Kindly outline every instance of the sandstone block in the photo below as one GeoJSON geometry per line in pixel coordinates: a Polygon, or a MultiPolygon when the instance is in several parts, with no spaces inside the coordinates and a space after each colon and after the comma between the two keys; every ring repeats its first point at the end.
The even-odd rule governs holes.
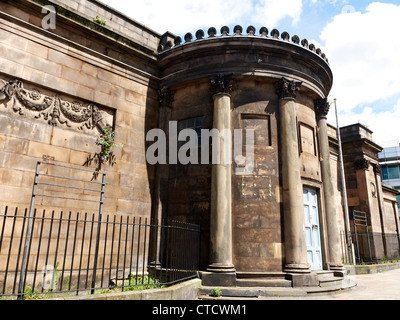
{"type": "Polygon", "coordinates": [[[70,154],[70,150],[66,148],[59,147],[46,144],[40,143],[34,141],[30,141],[27,154],[30,156],[34,157],[39,158],[41,159],[43,155],[53,156],[56,161],[64,162],[68,163],[69,162],[70,154]]]}

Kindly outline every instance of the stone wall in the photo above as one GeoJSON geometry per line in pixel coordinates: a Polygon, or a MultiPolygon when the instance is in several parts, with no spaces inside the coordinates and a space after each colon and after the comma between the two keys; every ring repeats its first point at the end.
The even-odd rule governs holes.
{"type": "Polygon", "coordinates": [[[233,162],[232,171],[232,194],[233,198],[232,207],[233,239],[233,263],[238,271],[278,271],[282,269],[282,260],[283,254],[281,224],[282,219],[281,212],[281,198],[279,166],[278,102],[272,82],[262,79],[236,79],[235,87],[239,89],[232,91],[232,129],[242,129],[243,143],[242,154],[244,158],[249,151],[246,142],[244,129],[254,129],[254,169],[245,174],[236,174],[236,169],[240,168],[240,163],[233,162]]]}
{"type": "MultiPolygon", "coordinates": [[[[117,131],[115,142],[124,146],[115,149],[116,163],[113,167],[103,165],[106,174],[105,213],[150,216],[153,170],[147,167],[145,156],[145,130],[157,126],[158,102],[155,59],[152,53],[156,48],[157,35],[117,13],[90,1],[75,1],[61,2],[67,9],[56,15],[56,30],[44,30],[40,26],[43,15],[34,1],[18,1],[20,6],[7,1],[0,4],[0,85],[0,137],[1,205],[28,207],[30,202],[36,163],[45,159],[66,165],[82,167],[88,156],[101,149],[94,143],[102,125],[108,124],[117,131]],[[129,41],[124,44],[107,36],[107,32],[120,32],[134,42],[137,37],[128,30],[141,35],[139,46],[129,46],[129,41]],[[111,21],[101,30],[89,29],[86,23],[97,13],[111,21]],[[138,70],[135,66],[144,65],[144,60],[148,70],[138,70]],[[101,121],[94,117],[84,117],[89,113],[95,114],[94,109],[101,121]],[[79,15],[86,17],[85,21],[77,19],[79,15]],[[116,25],[121,25],[122,31],[116,25]]],[[[60,209],[66,206],[73,210],[95,210],[91,205],[83,207],[82,203],[57,201],[42,203],[60,209]]],[[[42,199],[36,199],[40,205],[42,199]]]]}
{"type": "MultiPolygon", "coordinates": [[[[35,169],[38,161],[48,161],[81,168],[89,156],[100,150],[95,140],[106,125],[116,131],[115,165],[102,167],[106,175],[104,213],[178,220],[201,225],[200,268],[206,268],[213,254],[218,261],[210,261],[218,267],[245,272],[308,271],[304,224],[303,185],[317,191],[324,268],[338,267],[336,223],[344,230],[337,138],[332,127],[326,128],[326,114],[330,108],[320,104],[331,90],[332,75],[326,56],[305,39],[281,33],[274,29],[269,36],[265,27],[261,28],[258,36],[254,27],[249,27],[246,36],[240,26],[235,26],[233,36],[226,27],[221,28],[221,36],[216,36],[216,28],[209,28],[209,39],[199,29],[193,42],[189,32],[184,41],[168,32],[162,36],[96,0],[14,0],[0,3],[0,201],[0,205],[27,207],[30,202],[35,169]],[[201,119],[201,128],[208,129],[218,126],[234,129],[255,129],[254,168],[244,175],[237,172],[246,168],[234,158],[233,163],[222,168],[212,164],[164,164],[152,166],[146,163],[146,133],[153,128],[160,128],[167,132],[171,121],[185,121],[195,118],[201,119]],[[42,27],[42,5],[52,5],[56,11],[56,28],[48,30],[42,27]],[[330,133],[330,145],[325,143],[327,129],[330,133]],[[210,180],[213,175],[217,185],[210,180]],[[330,159],[322,159],[322,153],[330,159]]],[[[346,179],[349,206],[368,213],[370,231],[393,232],[396,219],[392,219],[393,194],[382,192],[376,154],[380,147],[372,142],[372,132],[363,126],[343,128],[346,179]]],[[[81,201],[36,199],[36,204],[42,208],[96,211],[98,205],[82,204],[88,197],[85,190],[63,193],[81,201]]],[[[75,179],[71,170],[48,168],[46,173],[64,175],[75,179]]],[[[376,242],[374,248],[377,257],[384,244],[376,242]]],[[[245,141],[241,153],[246,153],[247,146],[245,141]]],[[[78,187],[87,188],[90,183],[83,183],[78,187]]],[[[46,189],[49,194],[57,194],[53,189],[46,189]]]]}
{"type": "Polygon", "coordinates": [[[153,50],[156,51],[158,47],[160,39],[160,35],[137,21],[131,19],[120,12],[96,0],[52,0],[54,4],[59,5],[68,10],[79,13],[79,15],[92,21],[97,17],[105,21],[107,29],[109,29],[120,35],[124,36],[132,40],[136,43],[153,50]]]}
{"type": "MultiPolygon", "coordinates": [[[[86,190],[99,189],[99,185],[70,179],[91,180],[96,167],[95,163],[84,167],[87,158],[100,150],[100,146],[96,145],[96,139],[106,125],[116,131],[115,142],[122,146],[113,149],[116,157],[114,167],[104,163],[101,172],[107,173],[103,212],[104,222],[107,215],[115,215],[142,218],[151,218],[151,194],[153,190],[154,168],[148,166],[145,157],[146,144],[145,133],[158,125],[158,78],[156,60],[156,52],[159,35],[96,1],[18,1],[1,1],[0,9],[0,215],[5,213],[4,207],[8,206],[8,216],[13,215],[18,206],[18,216],[22,216],[30,205],[37,162],[51,162],[62,166],[41,165],[41,183],[65,185],[71,188],[39,185],[36,193],[47,196],[37,196],[35,200],[36,214],[39,218],[32,233],[32,249],[27,271],[34,270],[37,256],[40,271],[46,262],[52,264],[58,254],[59,268],[68,267],[72,262],[72,252],[64,252],[65,260],[59,258],[64,246],[74,248],[74,241],[90,240],[89,228],[82,234],[82,220],[87,212],[88,221],[97,219],[91,215],[98,213],[99,203],[85,200],[100,200],[99,193],[86,190]],[[52,239],[61,239],[58,249],[54,244],[44,252],[49,230],[49,222],[41,222],[40,218],[50,219],[52,210],[57,225],[63,211],[63,219],[70,217],[81,220],[76,225],[79,234],[66,240],[65,220],[59,235],[53,227],[52,239]],[[47,30],[41,26],[44,15],[39,4],[53,5],[56,9],[56,28],[47,30]],[[42,251],[37,255],[39,234],[40,226],[44,231],[42,238],[42,251]],[[97,25],[93,20],[97,15],[107,21],[105,26],[97,25]],[[66,177],[67,179],[44,176],[45,174],[66,177]],[[72,171],[69,167],[79,168],[72,171]]],[[[18,246],[14,244],[8,261],[4,255],[7,250],[2,251],[0,270],[5,270],[7,261],[12,269],[18,260],[18,246]]],[[[17,219],[13,243],[21,241],[22,219],[17,219]]],[[[10,221],[4,231],[3,246],[8,245],[12,230],[10,221]]],[[[115,258],[115,254],[106,253],[105,261],[115,258]]],[[[140,252],[140,264],[146,255],[140,252]]],[[[132,240],[132,245],[137,245],[137,240],[132,240]]],[[[101,182],[101,175],[94,181],[101,182]]],[[[76,258],[73,267],[78,268],[76,258]]]]}
{"type": "MultiPolygon", "coordinates": [[[[198,158],[199,164],[190,164],[184,165],[180,163],[176,164],[162,165],[160,197],[163,205],[163,217],[174,220],[197,224],[201,225],[201,250],[200,255],[201,267],[205,268],[208,262],[209,256],[208,248],[209,244],[210,207],[211,187],[211,164],[201,164],[201,149],[199,146],[198,151],[198,158]]],[[[171,107],[169,121],[178,121],[200,117],[203,121],[203,128],[208,129],[212,127],[212,101],[209,95],[209,83],[205,81],[192,83],[174,90],[174,98],[171,107]]]]}
{"type": "Polygon", "coordinates": [[[400,227],[398,210],[398,206],[396,196],[397,193],[395,189],[385,185],[382,189],[383,193],[384,212],[383,215],[384,233],[388,235],[385,240],[386,242],[386,257],[389,258],[395,259],[399,257],[400,245],[399,227],[400,227]]]}
{"type": "Polygon", "coordinates": [[[346,232],[346,225],[344,207],[344,203],[342,195],[343,187],[342,180],[342,176],[338,144],[337,131],[335,126],[328,125],[329,134],[328,132],[330,148],[330,163],[332,178],[332,182],[334,186],[334,195],[332,195],[334,198],[336,212],[338,212],[337,216],[338,220],[338,224],[341,232],[346,232]]]}
{"type": "MultiPolygon", "coordinates": [[[[369,260],[369,254],[366,244],[366,234],[368,230],[370,236],[370,240],[372,259],[382,259],[395,256],[399,249],[398,224],[395,190],[381,184],[381,173],[377,157],[377,153],[381,150],[381,147],[372,141],[372,131],[360,124],[353,125],[341,128],[341,134],[346,183],[347,196],[349,211],[350,232],[354,233],[353,214],[353,210],[364,212],[367,214],[367,220],[368,228],[360,226],[357,227],[358,234],[365,234],[364,238],[365,249],[364,256],[369,260]]],[[[337,198],[341,208],[336,208],[343,213],[343,201],[338,192],[342,190],[340,174],[340,167],[337,163],[337,154],[338,150],[337,141],[336,128],[331,127],[330,137],[331,149],[331,166],[336,169],[336,176],[333,180],[337,185],[338,191],[337,198]]],[[[339,224],[342,231],[346,231],[346,223],[344,215],[340,215],[339,224]]],[[[353,237],[353,242],[356,247],[356,241],[353,237]]]]}
{"type": "Polygon", "coordinates": [[[319,158],[319,153],[317,139],[317,129],[316,118],[314,108],[314,103],[310,97],[305,95],[299,95],[297,99],[297,111],[296,113],[298,125],[299,149],[301,165],[301,176],[315,183],[322,182],[319,158]]]}

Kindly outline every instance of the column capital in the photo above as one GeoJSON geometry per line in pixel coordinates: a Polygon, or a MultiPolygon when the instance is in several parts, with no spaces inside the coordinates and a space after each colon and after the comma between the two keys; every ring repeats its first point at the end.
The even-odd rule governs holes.
{"type": "Polygon", "coordinates": [[[287,78],[282,77],[279,81],[275,82],[274,86],[279,99],[291,99],[295,100],[296,98],[297,93],[299,90],[302,84],[302,82],[297,82],[293,80],[285,79],[287,78]]]}
{"type": "Polygon", "coordinates": [[[354,161],[354,165],[356,170],[367,170],[369,169],[370,161],[364,158],[362,158],[362,159],[354,161]]]}
{"type": "Polygon", "coordinates": [[[373,165],[374,173],[378,175],[382,175],[382,169],[380,164],[371,164],[373,165]]]}
{"type": "Polygon", "coordinates": [[[324,99],[318,99],[314,100],[314,107],[317,119],[326,119],[330,109],[330,103],[329,103],[327,98],[322,98],[324,99]]]}
{"type": "Polygon", "coordinates": [[[214,95],[220,93],[224,93],[228,94],[232,91],[233,85],[233,78],[232,74],[218,74],[220,75],[210,77],[210,90],[213,96],[214,95]]]}
{"type": "Polygon", "coordinates": [[[174,97],[174,91],[170,90],[168,87],[164,86],[158,92],[159,106],[162,107],[166,107],[171,108],[173,107],[174,97]]]}

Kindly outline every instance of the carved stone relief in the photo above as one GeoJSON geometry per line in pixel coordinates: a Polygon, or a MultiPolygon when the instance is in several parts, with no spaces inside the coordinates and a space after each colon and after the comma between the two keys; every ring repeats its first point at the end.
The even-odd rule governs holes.
{"type": "Polygon", "coordinates": [[[37,88],[29,89],[25,89],[22,82],[18,80],[7,81],[0,79],[0,105],[10,112],[32,119],[42,119],[50,125],[55,126],[59,125],[76,130],[81,130],[87,132],[93,131],[95,133],[101,132],[103,127],[107,126],[112,127],[113,123],[114,111],[101,108],[93,104],[85,106],[78,102],[73,102],[67,101],[55,95],[53,96],[42,94],[37,88]]]}

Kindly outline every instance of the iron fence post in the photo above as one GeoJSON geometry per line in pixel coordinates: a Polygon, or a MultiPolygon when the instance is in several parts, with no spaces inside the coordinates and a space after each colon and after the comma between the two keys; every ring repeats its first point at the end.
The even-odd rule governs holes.
{"type": "Polygon", "coordinates": [[[36,193],[37,189],[38,180],[40,169],[40,162],[37,162],[36,170],[35,175],[32,195],[30,207],[30,209],[28,221],[27,231],[23,256],[21,271],[20,275],[20,279],[18,291],[18,300],[23,300],[23,295],[24,297],[23,290],[24,292],[23,283],[25,278],[26,268],[26,263],[28,256],[27,257],[29,243],[30,243],[31,232],[32,218],[34,209],[36,193]]]}
{"type": "Polygon", "coordinates": [[[92,283],[91,290],[91,294],[94,294],[95,288],[96,277],[97,267],[98,253],[99,249],[100,237],[101,228],[102,214],[104,201],[105,183],[106,174],[104,172],[102,175],[102,181],[100,197],[99,213],[98,220],[97,238],[96,239],[95,253],[93,271],[92,283]]]}

